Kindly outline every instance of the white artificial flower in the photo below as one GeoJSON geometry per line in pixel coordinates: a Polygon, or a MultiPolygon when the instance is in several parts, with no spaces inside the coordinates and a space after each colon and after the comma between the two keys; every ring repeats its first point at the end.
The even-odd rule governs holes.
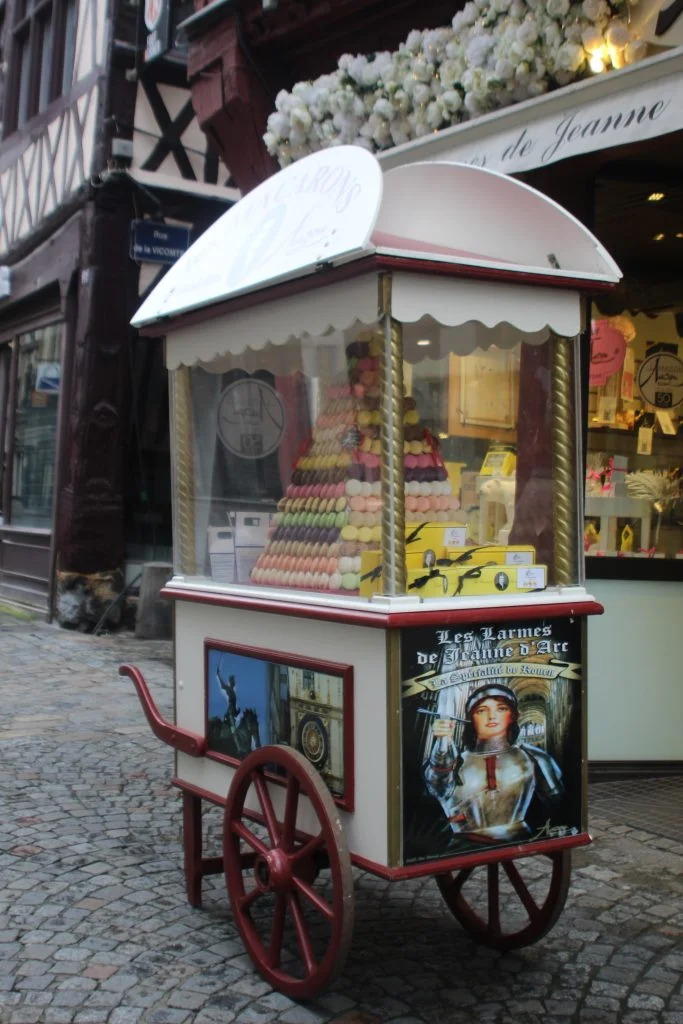
{"type": "Polygon", "coordinates": [[[426,112],[426,117],[427,123],[432,130],[436,130],[442,126],[447,120],[442,103],[437,99],[428,104],[426,112]]]}
{"type": "Polygon", "coordinates": [[[496,78],[504,82],[511,80],[514,76],[515,72],[515,66],[513,62],[506,58],[498,59],[495,65],[494,71],[496,78]]]}
{"type": "Polygon", "coordinates": [[[405,118],[393,120],[390,125],[391,135],[395,145],[400,145],[409,141],[412,138],[410,124],[405,118]]]}
{"type": "Polygon", "coordinates": [[[386,97],[381,97],[375,101],[373,111],[377,116],[382,117],[388,120],[393,116],[394,110],[390,101],[386,97]]]}
{"type": "Polygon", "coordinates": [[[444,92],[440,98],[444,108],[451,117],[462,110],[463,102],[461,94],[456,90],[451,89],[444,92]]]}
{"type": "Polygon", "coordinates": [[[612,21],[605,34],[605,38],[608,45],[619,48],[625,47],[630,40],[630,33],[627,25],[619,21],[612,21]]]}
{"type": "Polygon", "coordinates": [[[559,49],[557,55],[557,63],[560,70],[574,73],[580,69],[584,61],[584,52],[582,47],[572,43],[565,43],[559,49]]]}
{"type": "Polygon", "coordinates": [[[640,60],[647,56],[648,46],[644,40],[632,40],[624,47],[624,55],[625,63],[628,65],[640,60]]]}
{"type": "Polygon", "coordinates": [[[582,12],[586,18],[595,23],[600,23],[609,15],[609,7],[604,0],[583,0],[582,7],[582,12]]]}
{"type": "Polygon", "coordinates": [[[516,38],[517,42],[526,47],[533,45],[537,41],[539,34],[539,25],[533,17],[527,17],[521,25],[516,29],[516,38]]]}
{"type": "Polygon", "coordinates": [[[570,6],[569,0],[546,0],[545,7],[548,15],[553,18],[560,19],[566,16],[569,10],[570,6]]]}
{"type": "Polygon", "coordinates": [[[565,41],[581,45],[582,33],[582,27],[580,22],[577,21],[570,24],[566,25],[564,31],[565,41]]]}
{"type": "Polygon", "coordinates": [[[277,154],[282,140],[278,134],[267,130],[263,136],[264,142],[267,150],[271,155],[276,156],[277,154]]]}
{"type": "Polygon", "coordinates": [[[303,106],[298,106],[293,108],[291,113],[292,133],[292,138],[301,131],[308,131],[312,123],[312,118],[308,109],[303,106]]]}
{"type": "Polygon", "coordinates": [[[284,113],[289,113],[293,104],[291,95],[285,90],[280,90],[276,96],[275,104],[276,106],[276,110],[280,111],[284,113]]]}
{"type": "Polygon", "coordinates": [[[431,91],[428,85],[421,83],[417,83],[413,91],[413,98],[416,105],[419,106],[425,105],[431,98],[431,91]]]}
{"type": "MultiPolygon", "coordinates": [[[[452,28],[457,37],[465,30],[473,25],[479,16],[479,12],[474,3],[470,2],[452,18],[452,28]]],[[[446,45],[446,50],[448,55],[449,47],[453,45],[453,40],[446,45]]]]}
{"type": "Polygon", "coordinates": [[[493,46],[494,42],[490,36],[486,35],[478,35],[471,39],[466,52],[466,59],[469,65],[474,68],[483,66],[489,53],[493,46]]]}
{"type": "Polygon", "coordinates": [[[288,116],[277,110],[268,118],[268,131],[283,138],[287,138],[289,134],[290,122],[288,116]]]}
{"type": "Polygon", "coordinates": [[[421,48],[422,44],[422,33],[418,30],[412,30],[409,35],[404,45],[407,50],[413,54],[417,54],[421,48]]]}
{"type": "Polygon", "coordinates": [[[599,52],[602,48],[604,44],[603,34],[594,26],[590,26],[583,30],[581,39],[583,47],[589,54],[599,52]]]}

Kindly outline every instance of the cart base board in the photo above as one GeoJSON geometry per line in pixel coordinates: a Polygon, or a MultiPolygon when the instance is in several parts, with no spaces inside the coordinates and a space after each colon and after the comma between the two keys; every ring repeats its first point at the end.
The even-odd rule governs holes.
{"type": "MultiPolygon", "coordinates": [[[[391,867],[374,862],[351,852],[352,865],[388,881],[399,881],[431,876],[478,866],[546,854],[588,845],[593,841],[589,833],[583,832],[574,835],[518,844],[503,848],[488,849],[399,867],[391,867]]],[[[170,782],[183,792],[183,841],[186,888],[189,903],[194,907],[202,906],[201,887],[202,877],[224,873],[223,858],[219,856],[203,857],[202,800],[224,808],[226,801],[207,791],[174,777],[170,782]]],[[[252,812],[248,817],[260,822],[260,816],[252,812]]]]}

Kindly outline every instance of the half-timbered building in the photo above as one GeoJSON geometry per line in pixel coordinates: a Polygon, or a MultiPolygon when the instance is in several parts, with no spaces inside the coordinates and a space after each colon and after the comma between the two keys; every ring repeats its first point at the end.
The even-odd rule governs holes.
{"type": "Polygon", "coordinates": [[[182,247],[216,218],[237,195],[197,123],[186,82],[186,54],[174,45],[176,21],[192,11],[192,4],[95,0],[7,0],[0,4],[2,50],[2,126],[0,156],[0,597],[37,607],[66,625],[89,628],[109,609],[109,624],[120,618],[120,605],[109,606],[145,561],[170,557],[171,529],[166,378],[159,346],[136,337],[127,325],[139,299],[182,247]]]}

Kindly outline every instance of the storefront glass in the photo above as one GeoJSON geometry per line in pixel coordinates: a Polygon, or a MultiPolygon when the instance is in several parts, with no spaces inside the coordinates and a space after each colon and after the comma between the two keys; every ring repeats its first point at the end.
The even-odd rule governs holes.
{"type": "Polygon", "coordinates": [[[10,521],[12,525],[33,528],[51,528],[56,459],[57,421],[61,371],[61,325],[54,324],[18,336],[16,342],[18,349],[16,368],[16,397],[14,409],[14,427],[11,445],[12,459],[10,521]]]}
{"type": "Polygon", "coordinates": [[[683,558],[683,307],[681,303],[680,261],[683,250],[683,203],[679,184],[661,175],[642,177],[624,168],[596,183],[596,232],[624,269],[624,282],[616,294],[598,298],[593,305],[588,415],[584,549],[589,560],[589,571],[609,571],[605,559],[621,559],[610,563],[617,577],[644,560],[655,559],[667,574],[675,571],[669,567],[683,558]]]}

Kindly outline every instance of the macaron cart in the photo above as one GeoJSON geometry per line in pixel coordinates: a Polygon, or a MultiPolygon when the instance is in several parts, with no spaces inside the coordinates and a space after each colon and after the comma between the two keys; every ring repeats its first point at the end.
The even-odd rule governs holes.
{"type": "Polygon", "coordinates": [[[518,181],[471,166],[426,162],[382,174],[375,159],[362,149],[343,146],[292,164],[249,194],[212,226],[169,271],[137,312],[134,325],[165,342],[171,389],[176,571],[164,593],[175,605],[175,721],[161,717],[137,668],[126,666],[154,732],[176,749],[175,782],[183,792],[185,872],[189,900],[199,906],[203,876],[221,872],[245,947],[262,976],[283,993],[305,999],[330,984],[344,963],[351,939],[354,908],[352,865],[392,881],[432,875],[455,918],[475,940],[506,951],[536,941],[551,928],[563,907],[570,879],[570,850],[587,842],[585,712],[585,618],[602,610],[584,589],[578,353],[586,292],[614,286],[620,271],[589,231],[556,204],[518,181]],[[219,856],[207,856],[202,846],[202,804],[205,799],[224,808],[223,846],[219,856]]]}

